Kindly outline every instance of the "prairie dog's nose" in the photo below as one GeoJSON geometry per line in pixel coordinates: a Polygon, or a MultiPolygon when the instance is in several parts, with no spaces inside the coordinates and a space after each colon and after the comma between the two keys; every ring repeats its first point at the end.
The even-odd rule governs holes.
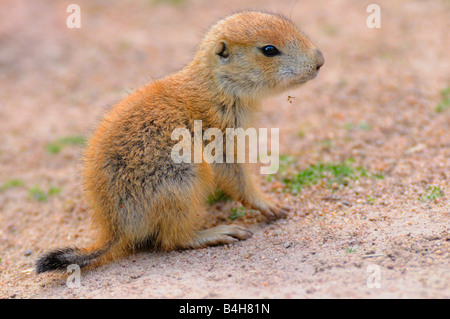
{"type": "Polygon", "coordinates": [[[320,50],[316,49],[314,49],[314,56],[315,60],[317,67],[316,65],[316,70],[319,70],[323,65],[325,61],[324,62],[324,58],[320,50]]]}

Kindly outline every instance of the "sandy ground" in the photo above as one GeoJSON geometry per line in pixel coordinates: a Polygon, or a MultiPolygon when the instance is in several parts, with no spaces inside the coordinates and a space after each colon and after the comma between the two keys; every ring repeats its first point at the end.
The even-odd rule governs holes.
{"type": "Polygon", "coordinates": [[[249,1],[111,1],[107,6],[100,1],[80,1],[82,24],[80,29],[66,28],[68,1],[10,1],[0,3],[0,296],[6,298],[378,298],[450,298],[450,235],[449,231],[450,167],[450,109],[440,92],[450,86],[450,3],[446,1],[377,1],[381,8],[381,29],[369,29],[366,25],[368,1],[249,1]],[[280,128],[281,153],[289,158],[282,172],[290,176],[319,163],[340,163],[352,157],[352,167],[361,166],[367,174],[343,183],[332,182],[325,177],[295,193],[288,191],[281,173],[270,179],[260,177],[265,190],[271,197],[293,208],[288,219],[267,224],[256,211],[231,220],[230,212],[241,212],[239,203],[219,202],[207,206],[210,217],[206,224],[234,223],[244,225],[254,232],[253,238],[236,244],[192,251],[160,252],[143,252],[81,274],[81,287],[69,288],[66,284],[68,274],[46,274],[38,276],[31,270],[37,257],[47,249],[71,245],[87,246],[95,239],[95,233],[89,228],[89,210],[81,192],[79,169],[82,147],[63,142],[60,151],[49,152],[48,145],[64,137],[88,136],[106,109],[140,85],[179,69],[190,60],[203,32],[219,18],[242,8],[265,9],[290,15],[323,51],[326,62],[318,78],[299,89],[266,101],[259,117],[260,127],[280,128]],[[441,103],[444,107],[438,113],[435,108],[441,103]]]}

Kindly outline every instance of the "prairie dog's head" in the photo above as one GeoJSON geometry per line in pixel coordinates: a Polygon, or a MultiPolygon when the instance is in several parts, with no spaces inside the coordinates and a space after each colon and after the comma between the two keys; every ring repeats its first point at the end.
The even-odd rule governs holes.
{"type": "Polygon", "coordinates": [[[219,21],[206,36],[197,54],[204,56],[218,84],[228,93],[236,96],[256,98],[279,93],[285,90],[294,88],[316,77],[320,68],[324,63],[324,59],[321,53],[311,42],[288,18],[276,14],[248,11],[235,14],[219,21]]]}

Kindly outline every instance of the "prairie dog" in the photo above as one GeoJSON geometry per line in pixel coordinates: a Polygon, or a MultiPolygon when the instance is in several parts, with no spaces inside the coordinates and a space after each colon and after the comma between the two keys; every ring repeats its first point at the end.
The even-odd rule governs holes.
{"type": "Polygon", "coordinates": [[[100,233],[94,246],[85,249],[67,248],[53,250],[40,257],[36,265],[36,273],[64,269],[71,264],[91,268],[146,247],[167,250],[197,248],[220,244],[228,244],[251,237],[251,231],[232,225],[224,225],[204,230],[198,228],[204,214],[206,197],[217,187],[245,206],[258,210],[269,219],[285,217],[289,209],[271,201],[262,194],[245,164],[233,163],[174,163],[170,152],[177,141],[170,139],[174,128],[184,127],[192,130],[194,120],[202,120],[203,128],[214,127],[223,131],[227,128],[245,127],[263,98],[298,86],[315,77],[324,62],[322,54],[288,18],[277,14],[247,11],[226,17],[213,26],[203,39],[191,63],[178,72],[140,88],[116,105],[101,122],[85,148],[83,173],[84,189],[90,207],[92,220],[100,233]]]}

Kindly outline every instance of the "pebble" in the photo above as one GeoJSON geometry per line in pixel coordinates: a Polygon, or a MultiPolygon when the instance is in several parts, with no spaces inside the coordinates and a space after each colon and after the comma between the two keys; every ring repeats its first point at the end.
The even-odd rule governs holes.
{"type": "Polygon", "coordinates": [[[343,205],[348,206],[352,206],[351,203],[345,200],[343,200],[342,203],[343,205]]]}
{"type": "Polygon", "coordinates": [[[292,247],[293,246],[293,242],[286,242],[284,245],[284,246],[286,249],[292,247]]]}
{"type": "Polygon", "coordinates": [[[30,250],[26,250],[24,254],[24,256],[30,256],[32,253],[32,251],[30,250]]]}

